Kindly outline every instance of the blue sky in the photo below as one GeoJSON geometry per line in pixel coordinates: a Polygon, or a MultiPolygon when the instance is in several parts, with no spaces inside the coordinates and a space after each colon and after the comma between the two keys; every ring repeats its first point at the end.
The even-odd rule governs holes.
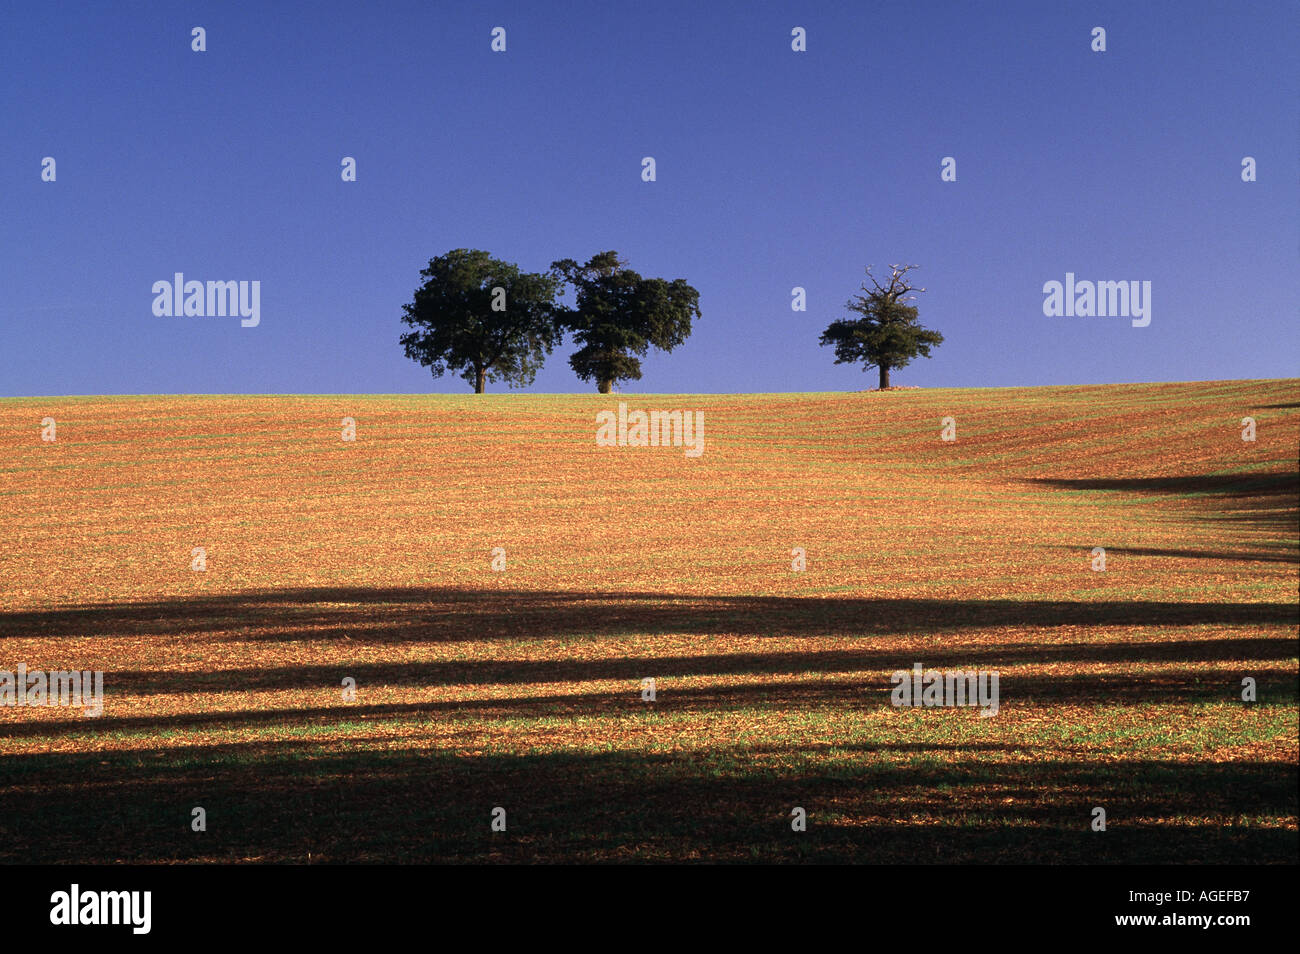
{"type": "MultiPolygon", "coordinates": [[[[836,364],[817,338],[860,285],[866,263],[919,262],[921,322],[947,336],[939,350],[893,375],[895,384],[935,387],[1274,377],[1300,375],[1300,180],[1296,166],[1300,4],[1288,3],[854,3],[341,3],[9,4],[0,36],[0,243],[0,394],[468,392],[458,376],[436,379],[400,351],[401,314],[428,259],[456,247],[482,248],[531,270],[615,248],[642,274],[686,279],[700,291],[703,315],[689,341],[671,354],[652,354],[627,392],[810,391],[873,388],[876,373],[836,364]],[[1151,325],[1136,329],[1124,318],[1045,317],[1042,285],[1070,273],[1081,279],[1151,281],[1151,325]],[[154,316],[152,284],[180,272],[188,279],[261,281],[261,321],[154,316]],[[341,157],[357,158],[357,182],[340,180],[341,157]],[[942,157],[957,159],[957,182],[940,182],[942,157]],[[641,157],[656,157],[657,182],[641,181],[641,157]],[[206,28],[207,52],[191,51],[191,27],[206,28]],[[1242,157],[1256,158],[1258,182],[1241,181],[1242,157]],[[507,52],[489,50],[494,26],[506,27],[507,52]],[[792,287],[807,289],[808,311],[791,311],[792,287]],[[1106,28],[1107,52],[1090,50],[1092,27],[1106,28]],[[791,51],[793,27],[806,28],[808,52],[791,51]],[[40,181],[44,156],[56,158],[57,181],[40,181]]],[[[569,343],[553,352],[531,391],[591,391],[568,368],[569,343]]]]}

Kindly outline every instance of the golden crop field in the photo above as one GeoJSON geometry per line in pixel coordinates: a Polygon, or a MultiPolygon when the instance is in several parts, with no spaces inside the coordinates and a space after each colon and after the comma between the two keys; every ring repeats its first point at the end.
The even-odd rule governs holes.
{"type": "Polygon", "coordinates": [[[1006,389],[931,389],[849,394],[81,397],[0,399],[0,671],[103,671],[103,713],[92,717],[68,706],[0,705],[0,860],[9,862],[408,861],[1294,862],[1297,851],[1297,626],[1300,621],[1300,380],[1006,389]],[[632,409],[701,411],[706,449],[595,446],[596,414],[622,401],[632,409]],[[999,708],[892,705],[891,673],[913,668],[998,672],[999,708]]]}

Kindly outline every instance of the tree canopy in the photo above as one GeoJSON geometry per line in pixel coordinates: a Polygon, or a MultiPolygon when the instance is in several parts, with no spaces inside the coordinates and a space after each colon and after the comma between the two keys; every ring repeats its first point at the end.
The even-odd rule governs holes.
{"type": "Polygon", "coordinates": [[[596,382],[600,393],[609,393],[616,381],[641,379],[641,359],[651,346],[667,352],[684,342],[692,330],[692,317],[700,318],[699,292],[682,279],[645,278],[627,267],[614,251],[604,251],[580,266],[573,258],[553,262],[552,269],[576,290],[575,307],[562,309],[559,320],[564,329],[572,332],[579,350],[570,357],[570,365],[581,380],[596,382]]]}
{"type": "Polygon", "coordinates": [[[890,387],[890,370],[906,367],[915,356],[929,357],[931,348],[943,343],[943,335],[918,325],[918,308],[907,303],[917,299],[913,292],[926,290],[912,285],[905,275],[917,265],[891,265],[891,275],[888,285],[882,286],[872,274],[870,265],[865,269],[871,285],[864,282],[861,289],[866,295],[857,295],[844,306],[862,317],[835,320],[823,333],[819,344],[834,346],[837,363],[862,363],[864,371],[878,367],[881,390],[890,387]]]}
{"type": "Polygon", "coordinates": [[[505,381],[511,388],[530,385],[546,356],[564,338],[555,301],[559,282],[556,273],[527,273],[516,265],[496,259],[483,250],[456,249],[434,259],[420,273],[426,280],[414,293],[414,301],[403,306],[403,322],[414,329],[399,338],[407,356],[430,368],[435,378],[449,370],[457,373],[481,394],[487,381],[505,381]]]}

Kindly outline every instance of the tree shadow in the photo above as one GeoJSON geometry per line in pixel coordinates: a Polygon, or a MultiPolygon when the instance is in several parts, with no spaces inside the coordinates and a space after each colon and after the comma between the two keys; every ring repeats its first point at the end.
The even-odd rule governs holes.
{"type": "Polygon", "coordinates": [[[1071,490],[1124,491],[1181,495],[1205,495],[1217,498],[1287,497],[1296,499],[1300,507],[1300,473],[1288,471],[1262,474],[1257,473],[1113,478],[1023,478],[1029,483],[1071,490]]]}
{"type": "Polygon", "coordinates": [[[1267,473],[1219,474],[1166,477],[1102,478],[1025,478],[1022,482],[1064,490],[1110,492],[1187,498],[1203,504],[1202,517],[1211,522],[1222,521],[1286,536],[1287,543],[1275,549],[1287,553],[1287,562],[1298,562],[1288,555],[1300,544],[1300,471],[1278,471],[1267,473]]]}
{"type": "Polygon", "coordinates": [[[7,862],[80,863],[250,860],[299,863],[486,862],[1186,863],[1294,863],[1298,834],[1286,825],[1297,809],[1295,766],[1280,762],[1191,763],[1140,759],[1042,758],[1029,747],[870,744],[809,753],[804,746],[714,747],[708,751],[488,753],[473,755],[415,748],[347,750],[295,741],[149,750],[10,757],[0,761],[0,860],[7,862]],[[795,806],[807,811],[807,831],[795,832],[790,823],[795,806]],[[506,831],[492,832],[490,823],[494,807],[506,810],[506,831]],[[1090,830],[1096,806],[1106,809],[1107,831],[1090,830]],[[195,806],[206,812],[206,832],[190,828],[195,806]]]}
{"type": "MultiPolygon", "coordinates": [[[[154,715],[115,715],[109,693],[100,717],[41,718],[0,724],[0,738],[78,738],[91,742],[125,733],[206,732],[280,727],[331,727],[340,723],[376,719],[418,722],[446,718],[469,720],[567,719],[676,714],[707,714],[759,710],[782,712],[832,708],[841,713],[892,708],[890,672],[865,672],[861,659],[850,656],[835,660],[819,659],[811,675],[854,674],[855,678],[777,679],[705,686],[681,685],[676,681],[715,667],[690,660],[617,660],[593,678],[621,679],[625,687],[578,692],[531,693],[513,696],[487,696],[394,703],[342,702],[339,672],[353,673],[361,700],[373,686],[437,686],[439,677],[447,678],[439,664],[405,666],[285,667],[267,678],[274,681],[251,686],[234,678],[226,691],[316,688],[321,704],[311,706],[235,709],[154,715]],[[648,675],[656,679],[656,702],[648,705],[640,697],[640,679],[648,675]]],[[[1251,662],[1193,668],[1041,674],[1002,672],[995,660],[981,659],[978,652],[953,657],[949,663],[925,661],[925,669],[999,671],[999,704],[1002,709],[1060,705],[1125,706],[1239,702],[1243,676],[1255,678],[1259,702],[1271,705],[1294,705],[1299,697],[1294,673],[1265,668],[1260,662],[1295,659],[1295,640],[1222,641],[1256,643],[1236,656],[1251,662]]],[[[565,681],[564,677],[530,664],[521,669],[476,673],[485,682],[565,681]]],[[[784,675],[801,664],[752,658],[724,670],[725,674],[784,675]]],[[[136,675],[165,691],[190,692],[183,674],[130,673],[124,684],[131,686],[136,675]]],[[[911,665],[899,659],[889,664],[906,671],[911,665]]],[[[1188,656],[1177,660],[1202,662],[1205,657],[1188,656]]],[[[1172,644],[1171,653],[1188,642],[1172,644]]]]}
{"type": "Polygon", "coordinates": [[[225,641],[269,642],[349,640],[373,644],[525,639],[596,639],[643,635],[686,634],[752,637],[877,636],[1023,627],[1258,625],[1300,623],[1300,602],[1235,603],[1140,600],[962,600],[915,598],[732,596],[699,596],[642,592],[471,590],[442,587],[373,588],[323,587],[189,597],[124,604],[87,605],[74,608],[0,613],[0,638],[164,636],[192,633],[198,625],[225,641]]]}
{"type": "Polygon", "coordinates": [[[203,628],[228,641],[354,640],[375,645],[479,640],[583,640],[666,634],[766,637],[908,636],[911,645],[820,650],[519,660],[481,659],[106,672],[109,709],[102,718],[0,722],[0,738],[77,739],[95,751],[0,757],[0,860],[55,862],[235,860],[350,862],[621,861],[1014,862],[1085,863],[1292,860],[1297,833],[1264,819],[1296,817],[1295,766],[1247,762],[1100,759],[982,740],[974,728],[963,743],[719,745],[667,754],[630,746],[619,732],[653,733],[672,716],[750,710],[847,712],[889,708],[888,671],[912,667],[963,669],[1042,664],[1113,666],[1112,671],[1003,676],[1002,706],[1208,704],[1237,698],[1242,675],[1258,676],[1262,701],[1295,704],[1295,674],[1251,667],[1295,659],[1294,637],[1252,634],[1143,641],[951,643],[948,637],[1018,628],[1292,627],[1300,623],[1298,603],[726,596],[504,589],[317,587],[0,614],[3,637],[174,636],[203,628]],[[609,719],[613,752],[494,752],[484,729],[492,719],[609,719]],[[319,687],[321,702],[290,708],[118,716],[110,708],[113,694],[249,692],[319,687]],[[486,739],[477,751],[432,749],[337,734],[339,724],[369,720],[409,721],[413,738],[429,720],[454,719],[486,739]],[[438,698],[456,687],[603,681],[626,682],[625,688],[514,694],[496,698],[438,698]],[[258,730],[292,725],[306,740],[213,744],[203,741],[206,730],[258,730]],[[177,734],[193,744],[122,750],[112,744],[121,733],[177,734]],[[428,688],[434,699],[366,704],[366,691],[376,686],[428,688]],[[708,686],[675,683],[701,676],[786,677],[708,686]],[[342,704],[338,688],[343,676],[357,678],[360,704],[342,704]],[[788,813],[795,804],[809,810],[809,832],[791,832],[788,813]],[[490,832],[490,810],[500,804],[509,811],[509,832],[490,832]],[[1088,828],[1093,806],[1106,807],[1112,827],[1102,834],[1088,828]],[[638,682],[647,675],[658,679],[658,701],[642,703],[638,682]],[[208,832],[189,830],[194,806],[208,810],[208,832]],[[1131,667],[1163,662],[1197,667],[1131,667]]]}
{"type": "Polygon", "coordinates": [[[1040,643],[1030,641],[890,648],[729,653],[667,656],[654,654],[586,659],[486,659],[443,661],[357,662],[215,669],[112,670],[105,675],[105,696],[291,690],[316,687],[336,693],[345,676],[355,679],[359,687],[441,687],[561,683],[619,680],[637,684],[648,675],[658,679],[734,675],[757,676],[895,672],[920,662],[928,669],[964,669],[1046,664],[1104,665],[1176,662],[1286,661],[1296,657],[1295,638],[1243,636],[1151,641],[1040,643]]]}
{"type": "Polygon", "coordinates": [[[1225,561],[1291,563],[1300,563],[1300,547],[1287,547],[1280,545],[1269,549],[1257,549],[1237,551],[1225,550],[1206,550],[1127,547],[1105,547],[1108,554],[1127,554],[1139,556],[1159,556],[1186,559],[1201,559],[1225,561]]]}

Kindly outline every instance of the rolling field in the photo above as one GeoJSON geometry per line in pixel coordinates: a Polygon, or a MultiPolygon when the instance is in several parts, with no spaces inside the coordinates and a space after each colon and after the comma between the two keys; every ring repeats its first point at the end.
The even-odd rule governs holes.
{"type": "Polygon", "coordinates": [[[0,706],[0,862],[422,861],[1295,862],[1297,854],[1297,627],[1300,622],[1300,380],[792,395],[554,395],[19,398],[0,400],[0,670],[103,670],[104,712],[95,719],[70,708],[0,706]],[[633,409],[702,411],[705,450],[595,446],[595,415],[622,400],[633,409]],[[892,706],[891,672],[927,668],[997,671],[1000,708],[892,706]],[[956,441],[940,440],[941,418],[955,418],[956,441]],[[794,807],[807,810],[807,831],[791,830],[794,807]],[[1257,440],[1242,441],[1245,416],[1257,420],[1257,440]],[[56,440],[40,439],[44,417],[57,421],[56,440]],[[191,830],[193,808],[206,810],[206,831],[191,830]],[[1256,681],[1257,702],[1242,702],[1245,677],[1256,681]],[[506,831],[490,829],[496,806],[506,809],[506,831]],[[1095,807],[1106,809],[1106,831],[1091,830],[1095,807]],[[342,418],[356,420],[356,440],[342,440],[342,418]],[[204,548],[206,571],[191,569],[194,548],[204,548]]]}

